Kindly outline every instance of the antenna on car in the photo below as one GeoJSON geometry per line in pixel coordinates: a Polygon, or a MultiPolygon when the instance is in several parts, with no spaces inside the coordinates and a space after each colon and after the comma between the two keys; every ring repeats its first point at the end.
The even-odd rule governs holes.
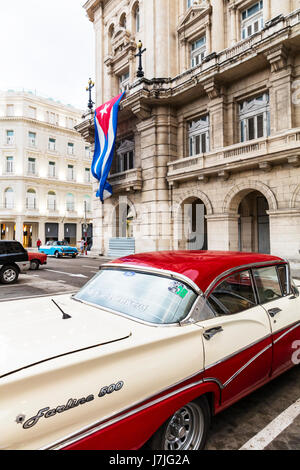
{"type": "Polygon", "coordinates": [[[57,307],[62,313],[63,315],[62,319],[65,320],[63,319],[68,319],[73,318],[70,315],[66,314],[56,302],[52,299],[51,300],[57,307]]]}

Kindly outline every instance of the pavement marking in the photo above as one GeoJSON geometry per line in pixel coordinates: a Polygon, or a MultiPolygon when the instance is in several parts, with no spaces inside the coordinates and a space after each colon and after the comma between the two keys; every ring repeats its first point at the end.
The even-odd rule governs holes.
{"type": "Polygon", "coordinates": [[[43,269],[46,271],[62,274],[72,277],[83,278],[87,278],[89,277],[81,274],[74,274],[58,271],[50,269],[43,269]]]}
{"type": "Polygon", "coordinates": [[[299,399],[279,415],[270,423],[255,436],[243,445],[239,450],[262,450],[268,446],[277,436],[289,426],[290,426],[300,413],[300,399],[299,399]]]}
{"type": "Polygon", "coordinates": [[[81,267],[86,268],[90,268],[95,269],[95,266],[86,266],[88,265],[84,266],[84,265],[81,267]]]}

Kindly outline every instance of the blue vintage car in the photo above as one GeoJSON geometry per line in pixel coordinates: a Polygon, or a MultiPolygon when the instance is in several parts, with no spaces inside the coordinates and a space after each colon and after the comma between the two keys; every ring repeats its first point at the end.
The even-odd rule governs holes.
{"type": "Polygon", "coordinates": [[[67,242],[63,241],[48,241],[45,245],[41,246],[39,251],[46,254],[58,258],[66,256],[72,256],[74,259],[79,253],[76,247],[69,246],[67,242]]]}

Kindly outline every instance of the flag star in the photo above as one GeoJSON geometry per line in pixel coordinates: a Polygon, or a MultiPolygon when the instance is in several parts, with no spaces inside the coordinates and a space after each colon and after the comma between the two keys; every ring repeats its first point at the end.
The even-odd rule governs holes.
{"type": "Polygon", "coordinates": [[[104,108],[100,111],[101,117],[102,119],[103,117],[104,116],[102,115],[107,114],[107,109],[108,111],[109,105],[107,104],[105,104],[104,108]]]}

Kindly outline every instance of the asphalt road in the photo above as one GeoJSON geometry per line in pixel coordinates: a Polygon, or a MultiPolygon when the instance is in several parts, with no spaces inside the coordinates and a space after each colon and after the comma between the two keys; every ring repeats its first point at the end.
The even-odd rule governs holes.
{"type": "MultiPolygon", "coordinates": [[[[210,431],[207,446],[207,450],[237,450],[243,447],[248,449],[289,450],[300,450],[300,364],[294,368],[232,406],[215,417],[210,431]],[[289,410],[296,407],[293,411],[292,418],[289,410]]],[[[26,274],[20,276],[17,284],[9,286],[0,285],[0,303],[6,300],[21,299],[28,297],[51,295],[70,292],[75,292],[98,272],[99,266],[108,260],[104,258],[94,259],[87,257],[57,259],[48,257],[48,264],[37,271],[30,271],[26,274]]]]}
{"type": "Polygon", "coordinates": [[[8,286],[0,284],[0,302],[3,301],[42,295],[50,295],[77,291],[90,279],[99,271],[99,266],[109,260],[105,258],[94,259],[89,257],[80,257],[75,259],[69,258],[57,259],[53,257],[48,257],[46,266],[41,266],[39,270],[33,271],[29,271],[25,274],[21,274],[17,283],[8,286]]]}

